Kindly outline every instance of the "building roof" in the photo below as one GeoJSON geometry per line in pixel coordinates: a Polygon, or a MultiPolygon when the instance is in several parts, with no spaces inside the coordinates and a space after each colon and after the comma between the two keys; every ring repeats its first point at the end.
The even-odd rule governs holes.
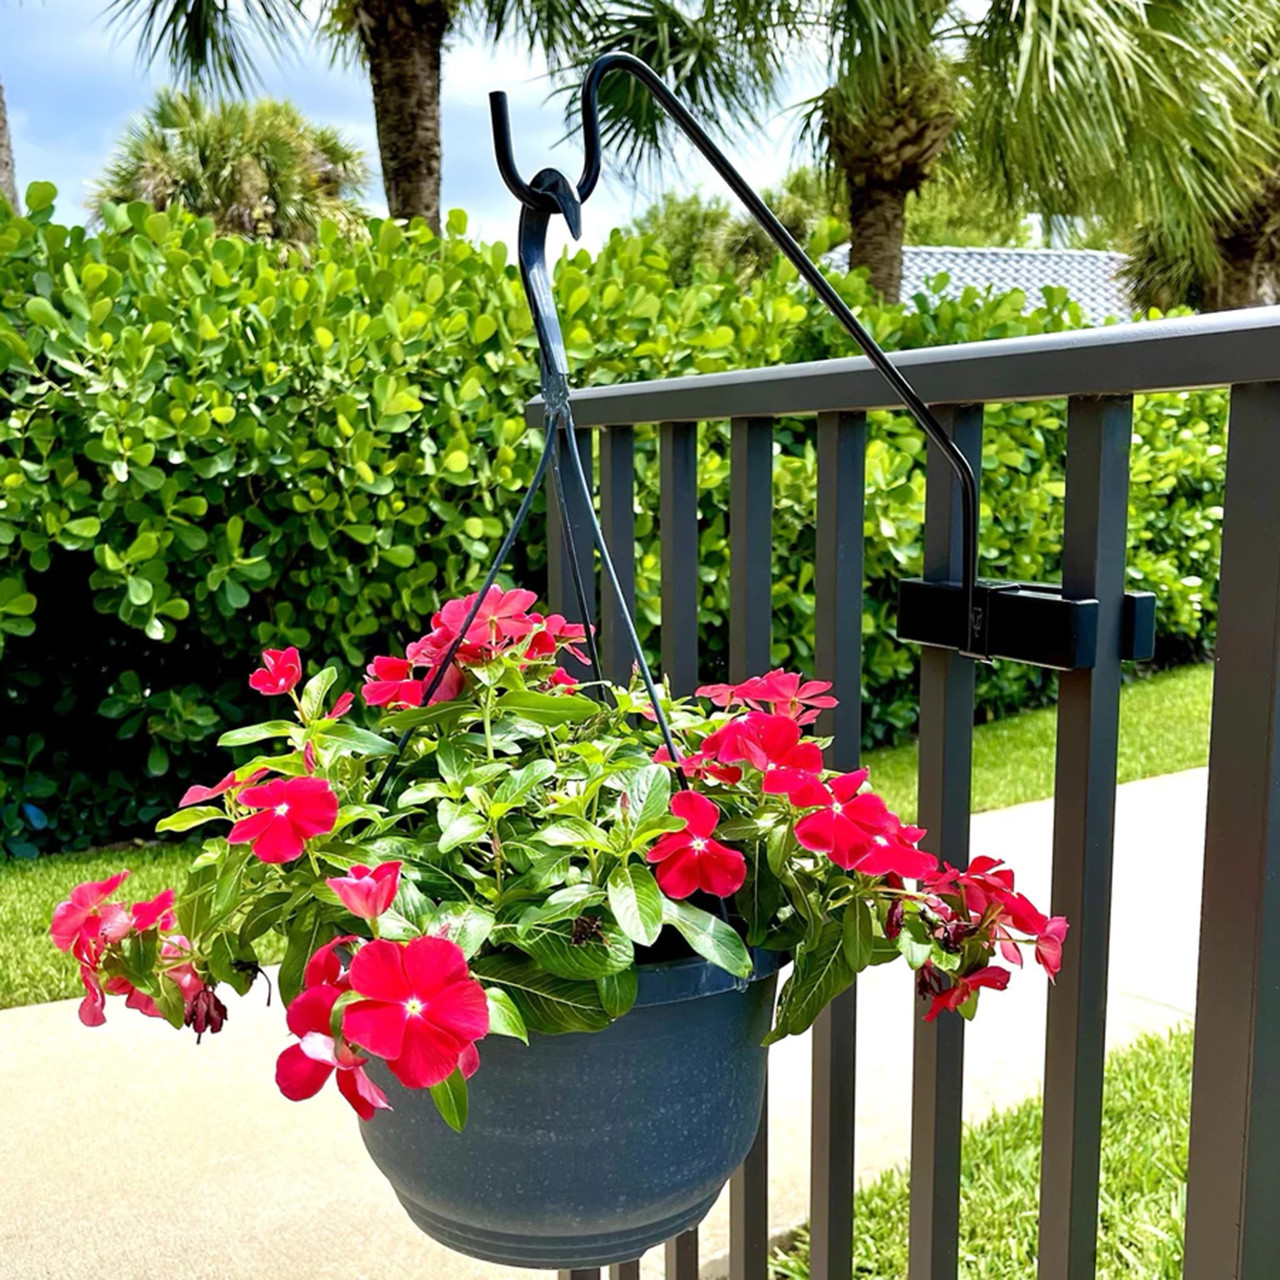
{"type": "Polygon", "coordinates": [[[1080,304],[1089,323],[1100,324],[1109,318],[1130,319],[1134,309],[1117,274],[1124,261],[1124,254],[1078,249],[1026,249],[920,246],[906,246],[903,250],[903,265],[900,295],[904,300],[925,289],[925,280],[944,272],[951,277],[943,293],[954,297],[969,286],[1001,293],[1017,288],[1026,293],[1030,307],[1041,305],[1043,287],[1065,287],[1071,299],[1080,304]]]}

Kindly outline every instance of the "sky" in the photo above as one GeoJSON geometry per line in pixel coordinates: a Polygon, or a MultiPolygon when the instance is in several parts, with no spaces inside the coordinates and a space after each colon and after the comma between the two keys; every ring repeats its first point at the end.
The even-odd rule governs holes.
{"type": "MultiPolygon", "coordinates": [[[[168,79],[163,65],[149,69],[139,64],[136,43],[128,31],[108,26],[105,0],[0,0],[0,79],[7,102],[19,191],[37,179],[57,185],[59,221],[80,221],[89,183],[102,169],[117,139],[168,79]]],[[[472,232],[485,240],[513,239],[517,208],[499,178],[492,158],[487,93],[501,87],[509,93],[517,160],[526,176],[549,164],[577,177],[581,154],[576,140],[564,141],[563,103],[549,100],[544,64],[516,47],[493,49],[477,39],[459,38],[446,54],[443,95],[443,206],[467,211],[472,232]]],[[[280,64],[264,54],[258,59],[262,94],[291,100],[315,123],[335,126],[364,151],[376,173],[365,198],[374,213],[386,213],[377,167],[376,134],[368,80],[362,67],[332,66],[326,48],[311,46],[280,64]]],[[[636,190],[606,164],[604,181],[584,209],[583,242],[592,248],[645,207],[658,188],[720,194],[720,184],[695,154],[680,153],[656,181],[636,190]]],[[[781,112],[756,139],[734,139],[729,154],[759,187],[778,181],[793,164],[794,116],[781,112]]]]}

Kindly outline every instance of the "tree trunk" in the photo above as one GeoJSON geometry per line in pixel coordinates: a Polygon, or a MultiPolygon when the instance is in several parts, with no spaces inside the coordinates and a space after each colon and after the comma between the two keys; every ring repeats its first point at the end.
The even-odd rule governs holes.
{"type": "Polygon", "coordinates": [[[12,210],[17,213],[19,209],[12,150],[2,84],[0,86],[0,196],[7,200],[12,210]]]}
{"type": "Polygon", "coordinates": [[[850,201],[850,241],[849,268],[865,267],[869,269],[870,284],[889,302],[898,302],[902,269],[902,251],[904,239],[906,190],[898,186],[869,185],[853,190],[850,201]]]}
{"type": "Polygon", "coordinates": [[[441,140],[440,113],[442,50],[452,17],[448,0],[361,0],[356,9],[356,22],[369,63],[384,188],[391,217],[408,219],[421,215],[437,233],[440,227],[441,140]]]}

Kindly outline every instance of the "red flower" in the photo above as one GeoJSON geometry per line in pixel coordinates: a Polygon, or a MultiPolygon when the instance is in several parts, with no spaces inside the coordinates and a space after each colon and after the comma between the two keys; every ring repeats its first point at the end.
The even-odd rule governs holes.
{"type": "Polygon", "coordinates": [[[267,649],[262,654],[263,667],[254,671],[249,678],[250,687],[267,696],[289,694],[301,680],[302,672],[298,649],[292,646],[284,650],[267,649]]]}
{"type": "Polygon", "coordinates": [[[663,834],[647,854],[647,861],[657,864],[656,879],[663,892],[672,899],[683,899],[699,889],[723,898],[735,893],[746,880],[746,863],[743,855],[711,838],[720,815],[718,807],[703,795],[692,791],[680,791],[671,800],[671,812],[686,823],[685,830],[663,834]]]}
{"type": "Polygon", "coordinates": [[[87,992],[78,1007],[78,1016],[83,1025],[91,1028],[105,1024],[105,995],[96,970],[93,966],[82,962],[79,969],[81,980],[87,992]]]}
{"type": "Polygon", "coordinates": [[[561,689],[569,693],[577,692],[580,683],[565,669],[557,667],[552,672],[548,679],[548,684],[552,692],[561,689]]]}
{"type": "Polygon", "coordinates": [[[553,614],[543,618],[536,613],[529,616],[537,625],[537,629],[533,631],[525,648],[525,657],[531,661],[550,657],[563,648],[585,666],[589,661],[588,655],[576,644],[586,638],[586,627],[582,624],[568,622],[563,615],[553,614]]]}
{"type": "Polygon", "coordinates": [[[413,677],[413,664],[406,658],[396,658],[388,656],[376,656],[366,669],[368,678],[361,691],[365,704],[372,706],[388,706],[394,709],[420,706],[423,694],[423,683],[413,677]]]}
{"type": "MultiPolygon", "coordinates": [[[[799,723],[785,716],[754,712],[745,717],[736,745],[728,745],[728,758],[745,760],[764,774],[762,788],[768,794],[789,794],[805,784],[816,779],[823,769],[821,749],[812,741],[802,741],[799,723]]],[[[726,749],[721,747],[719,759],[726,762],[726,749]]]]}
{"type": "Polygon", "coordinates": [[[917,975],[917,988],[921,995],[932,995],[931,1007],[924,1017],[927,1022],[934,1021],[944,1009],[957,1010],[966,1003],[979,989],[986,988],[1003,991],[1007,986],[1011,975],[1009,970],[989,965],[970,974],[956,977],[948,988],[943,989],[936,968],[931,961],[927,961],[917,975]]]}
{"type": "MultiPolygon", "coordinates": [[[[741,781],[742,769],[735,765],[725,765],[718,763],[714,753],[708,751],[707,744],[716,735],[711,735],[703,742],[703,748],[696,753],[682,757],[680,763],[681,770],[687,777],[695,779],[710,777],[717,781],[731,785],[741,781]]],[[[656,751],[653,758],[655,763],[671,763],[671,756],[666,746],[662,745],[656,751]]]]}
{"type": "Polygon", "coordinates": [[[267,863],[284,863],[302,855],[306,839],[330,832],[336,824],[338,801],[328,782],[315,777],[292,777],[272,781],[264,785],[245,789],[240,796],[241,804],[260,811],[237,822],[230,831],[228,839],[232,843],[250,842],[256,856],[267,863]]]}
{"type": "Polygon", "coordinates": [[[127,869],[104,881],[82,883],[72,890],[70,897],[56,907],[51,920],[50,933],[55,945],[64,952],[72,951],[81,961],[95,967],[106,945],[124,937],[134,927],[130,913],[120,904],[106,901],[130,874],[127,869]]]}
{"type": "Polygon", "coordinates": [[[402,862],[390,861],[371,869],[367,866],[358,864],[352,866],[347,876],[328,878],[325,883],[336,893],[343,904],[352,914],[367,920],[375,919],[388,910],[398,891],[402,862]]]}
{"type": "Polygon", "coordinates": [[[826,692],[831,688],[830,682],[805,680],[798,674],[777,669],[763,676],[753,677],[737,685],[721,684],[704,686],[696,689],[696,695],[710,698],[717,706],[727,708],[740,703],[753,709],[786,716],[805,726],[817,719],[820,711],[838,705],[838,700],[826,692]]]}
{"type": "Polygon", "coordinates": [[[288,1028],[301,1042],[285,1049],[277,1059],[276,1082],[284,1097],[297,1101],[313,1097],[336,1070],[338,1089],[362,1120],[371,1120],[377,1109],[391,1109],[384,1093],[368,1077],[363,1068],[368,1059],[357,1054],[345,1042],[334,1038],[331,1025],[332,1009],[342,992],[336,985],[313,986],[300,993],[287,1009],[288,1028]]]}
{"type": "Polygon", "coordinates": [[[936,857],[915,847],[915,843],[924,833],[916,828],[904,827],[877,794],[859,792],[869,773],[864,769],[833,779],[827,786],[814,780],[794,790],[789,798],[799,808],[818,807],[818,811],[801,818],[794,827],[797,840],[806,849],[827,854],[840,867],[875,877],[890,875],[917,878],[937,870],[936,857]]]}
{"type": "Polygon", "coordinates": [[[364,998],[349,1005],[344,1012],[344,1035],[364,1050],[386,1060],[392,1073],[408,1088],[431,1087],[447,1079],[467,1059],[467,1066],[474,1065],[473,1042],[489,1033],[488,1003],[482,986],[470,976],[463,953],[457,945],[440,937],[420,937],[402,945],[381,939],[367,943],[354,955],[349,972],[352,989],[364,998]]]}
{"type": "Polygon", "coordinates": [[[335,985],[341,990],[349,990],[349,977],[336,951],[339,947],[354,952],[362,940],[352,935],[342,935],[324,945],[311,956],[304,971],[304,985],[308,987],[320,985],[335,985]]]}
{"type": "MultiPolygon", "coordinates": [[[[154,999],[137,988],[122,976],[116,975],[108,978],[104,986],[108,993],[127,996],[126,1006],[150,1017],[159,1018],[163,1016],[154,999]]],[[[189,1013],[196,995],[204,985],[190,960],[163,970],[163,978],[173,981],[182,995],[185,1013],[189,1013]]],[[[162,941],[159,953],[162,959],[179,960],[190,955],[190,944],[184,936],[174,934],[162,941]]]]}
{"type": "Polygon", "coordinates": [[[1055,979],[1061,968],[1063,943],[1069,927],[1066,917],[1051,917],[1036,939],[1035,956],[1051,980],[1055,979]]]}

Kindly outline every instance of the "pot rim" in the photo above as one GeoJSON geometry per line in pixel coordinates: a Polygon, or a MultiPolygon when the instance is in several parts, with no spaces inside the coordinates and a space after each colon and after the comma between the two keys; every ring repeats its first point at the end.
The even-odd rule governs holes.
{"type": "Polygon", "coordinates": [[[699,956],[636,966],[640,984],[634,1008],[668,1005],[716,995],[731,991],[745,991],[750,984],[773,976],[790,960],[788,953],[751,947],[754,968],[750,977],[744,978],[731,974],[699,956]]]}

